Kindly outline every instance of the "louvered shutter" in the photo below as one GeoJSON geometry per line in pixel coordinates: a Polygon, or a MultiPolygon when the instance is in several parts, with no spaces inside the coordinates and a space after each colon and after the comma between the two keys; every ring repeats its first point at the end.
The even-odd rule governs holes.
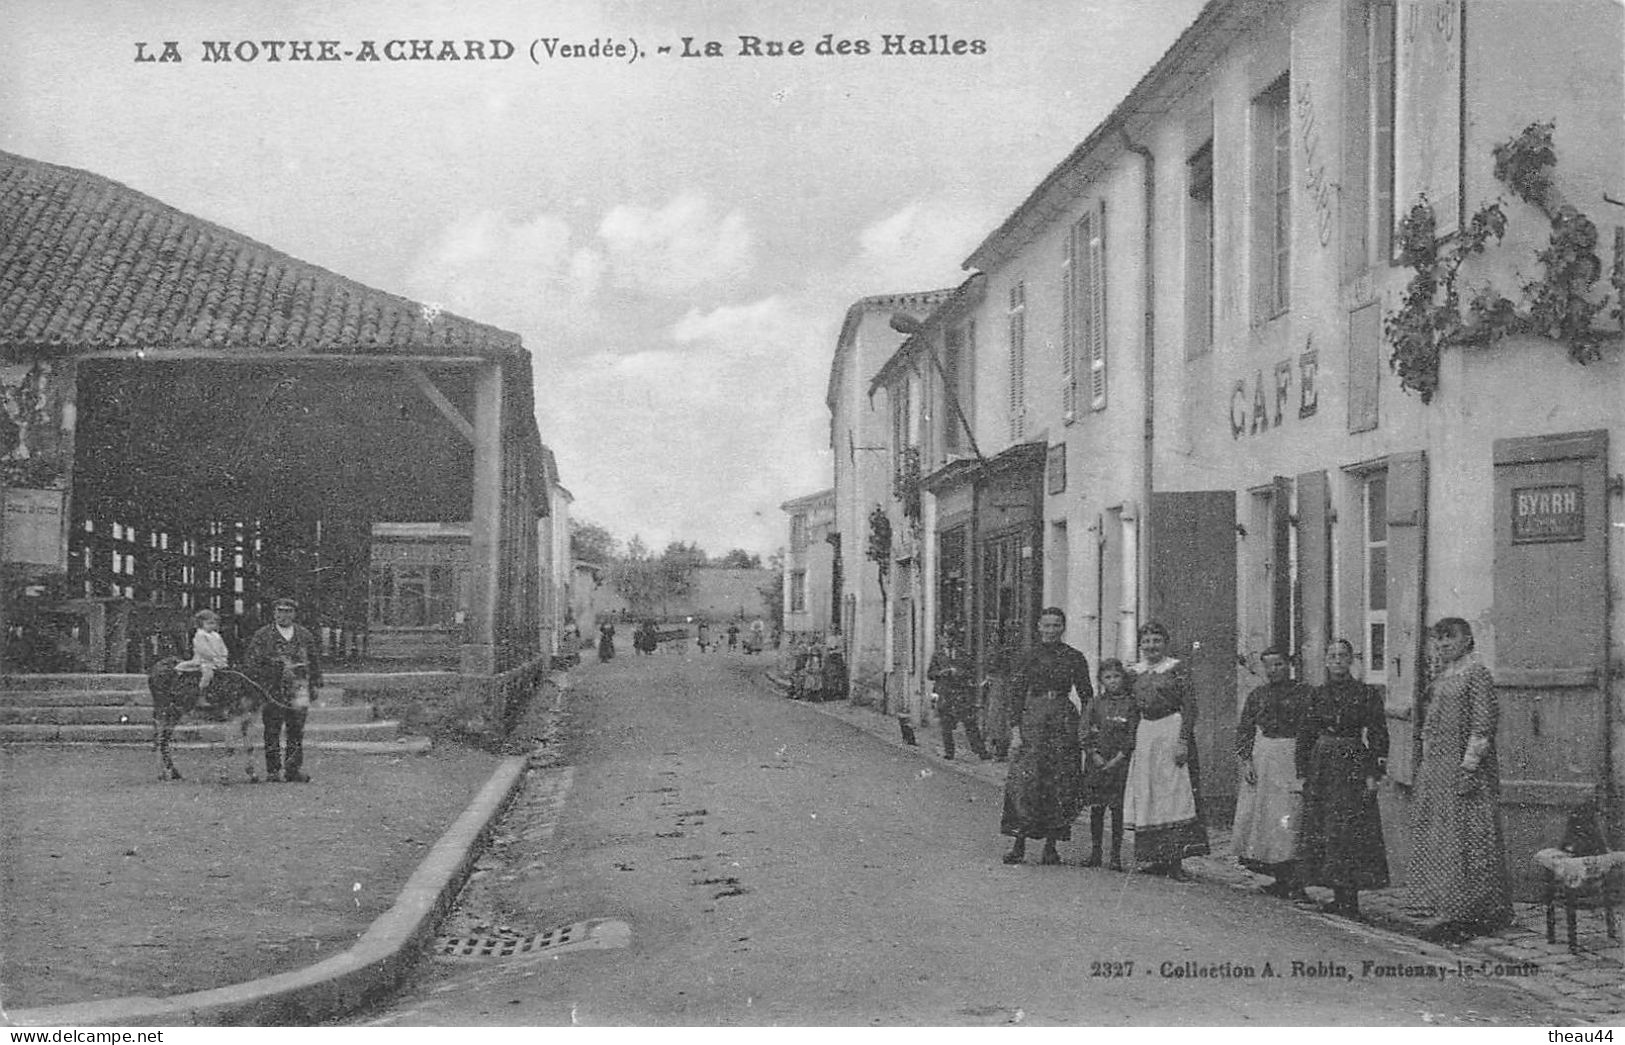
{"type": "Polygon", "coordinates": [[[1099,205],[1092,216],[1090,233],[1087,245],[1088,265],[1087,306],[1089,319],[1088,353],[1091,409],[1097,411],[1105,408],[1107,401],[1105,225],[1104,205],[1099,205]]]}
{"type": "Polygon", "coordinates": [[[1066,239],[1061,269],[1061,280],[1063,292],[1062,373],[1062,401],[1065,420],[1074,419],[1078,408],[1078,385],[1076,371],[1077,342],[1079,325],[1077,314],[1078,291],[1077,282],[1077,258],[1081,221],[1072,226],[1066,239]]]}

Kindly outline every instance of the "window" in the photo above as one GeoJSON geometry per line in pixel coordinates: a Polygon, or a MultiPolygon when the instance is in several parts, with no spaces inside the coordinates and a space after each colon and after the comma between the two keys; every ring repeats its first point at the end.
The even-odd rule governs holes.
{"type": "Polygon", "coordinates": [[[1215,227],[1213,161],[1213,142],[1210,138],[1187,160],[1186,251],[1186,358],[1191,359],[1206,353],[1213,347],[1215,323],[1215,227]]]}
{"type": "Polygon", "coordinates": [[[790,539],[792,552],[803,552],[808,544],[807,519],[806,514],[796,514],[791,517],[791,532],[790,539]]]}
{"type": "Polygon", "coordinates": [[[1291,221],[1290,78],[1285,74],[1254,100],[1253,177],[1255,320],[1260,322],[1283,314],[1290,306],[1291,259],[1290,254],[1291,221]]]}
{"type": "Polygon", "coordinates": [[[789,610],[793,613],[806,612],[806,571],[798,570],[790,573],[789,600],[789,610]]]}
{"type": "Polygon", "coordinates": [[[1009,378],[1008,418],[1010,442],[1020,441],[1025,436],[1025,292],[1023,282],[1017,282],[1010,288],[1008,318],[1009,378]]]}
{"type": "Polygon", "coordinates": [[[1387,507],[1386,472],[1369,475],[1362,484],[1363,551],[1362,562],[1364,622],[1364,681],[1376,685],[1386,685],[1387,593],[1387,507]]]}

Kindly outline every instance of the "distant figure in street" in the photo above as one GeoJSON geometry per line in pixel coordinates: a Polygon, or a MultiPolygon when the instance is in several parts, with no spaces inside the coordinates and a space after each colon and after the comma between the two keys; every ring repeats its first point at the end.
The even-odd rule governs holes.
{"type": "Polygon", "coordinates": [[[294,622],[298,603],[286,597],[274,602],[273,622],[260,628],[250,640],[245,659],[248,673],[267,694],[262,710],[266,770],[270,781],[309,782],[311,778],[303,772],[303,735],[313,689],[321,684],[320,647],[310,631],[294,622]],[[283,758],[282,735],[286,732],[286,759],[283,758]]]}
{"type": "Polygon", "coordinates": [[[759,618],[753,621],[745,638],[745,650],[746,654],[755,653],[762,653],[765,641],[765,623],[759,618]]]}
{"type": "Polygon", "coordinates": [[[1080,721],[1082,709],[1094,696],[1085,655],[1060,640],[1066,625],[1065,612],[1056,606],[1041,610],[1038,623],[1039,640],[1017,666],[1012,681],[1010,715],[1015,724],[1000,827],[1001,833],[1015,839],[1003,861],[1008,864],[1023,863],[1027,838],[1043,838],[1045,842],[1040,864],[1060,864],[1056,843],[1071,838],[1071,825],[1080,809],[1081,777],[1080,721]]]}
{"type": "Polygon", "coordinates": [[[612,621],[606,620],[599,626],[598,657],[601,663],[611,660],[615,654],[614,638],[616,633],[615,627],[612,621]]]}
{"type": "Polygon", "coordinates": [[[1241,776],[1232,836],[1234,853],[1242,866],[1275,879],[1264,891],[1282,899],[1308,899],[1296,877],[1295,863],[1303,784],[1296,768],[1296,749],[1300,718],[1310,695],[1309,686],[1290,679],[1290,666],[1284,650],[1271,648],[1259,656],[1267,681],[1248,694],[1236,728],[1235,745],[1241,776]]]}
{"type": "Polygon", "coordinates": [[[1296,748],[1297,772],[1303,779],[1302,820],[1296,860],[1302,883],[1331,887],[1335,900],[1324,910],[1350,918],[1359,917],[1358,890],[1386,888],[1389,878],[1376,793],[1379,779],[1384,775],[1389,743],[1382,698],[1375,688],[1352,678],[1353,649],[1346,639],[1336,639],[1326,650],[1326,682],[1313,690],[1301,717],[1296,748]]]}
{"type": "Polygon", "coordinates": [[[1210,851],[1196,799],[1200,780],[1194,732],[1196,705],[1187,671],[1179,660],[1167,655],[1170,636],[1164,625],[1153,621],[1142,626],[1138,633],[1141,660],[1132,667],[1133,687],[1139,719],[1125,790],[1124,817],[1135,836],[1135,862],[1139,871],[1162,874],[1177,880],[1185,878],[1181,863],[1183,857],[1205,855],[1210,851]]]}
{"type": "Polygon", "coordinates": [[[1476,654],[1472,626],[1461,618],[1444,618],[1433,626],[1432,635],[1442,670],[1430,683],[1422,710],[1422,759],[1417,773],[1410,875],[1415,888],[1432,907],[1440,921],[1427,931],[1430,938],[1448,941],[1462,940],[1494,931],[1511,921],[1510,886],[1506,867],[1497,752],[1498,702],[1492,675],[1476,654]]]}
{"type": "Polygon", "coordinates": [[[729,622],[727,630],[727,639],[729,651],[735,651],[737,648],[740,630],[737,621],[729,622]]]}
{"type": "Polygon", "coordinates": [[[654,621],[646,620],[639,623],[634,632],[634,648],[636,652],[645,655],[653,655],[658,644],[657,629],[654,621]]]}
{"type": "Polygon", "coordinates": [[[1101,691],[1086,709],[1083,721],[1084,776],[1080,804],[1090,808],[1091,851],[1083,866],[1096,867],[1101,866],[1104,825],[1108,809],[1112,819],[1110,870],[1122,870],[1121,849],[1124,836],[1124,793],[1139,717],[1127,670],[1119,659],[1107,658],[1101,662],[1099,673],[1101,691]]]}
{"type": "Polygon", "coordinates": [[[196,628],[192,641],[192,659],[176,663],[175,670],[182,673],[193,672],[200,673],[199,690],[204,692],[209,688],[216,670],[228,667],[229,653],[223,637],[219,632],[219,616],[211,609],[202,609],[192,617],[196,628]]]}
{"type": "Polygon", "coordinates": [[[696,639],[699,652],[706,653],[710,651],[711,637],[711,630],[708,620],[702,618],[697,625],[696,634],[696,639]]]}
{"type": "Polygon", "coordinates": [[[942,739],[942,757],[952,761],[955,757],[955,732],[958,725],[963,724],[968,742],[974,754],[984,761],[991,759],[976,720],[976,688],[974,682],[974,667],[962,645],[962,625],[946,625],[942,630],[939,645],[928,666],[927,677],[934,682],[938,700],[937,709],[942,739]]]}

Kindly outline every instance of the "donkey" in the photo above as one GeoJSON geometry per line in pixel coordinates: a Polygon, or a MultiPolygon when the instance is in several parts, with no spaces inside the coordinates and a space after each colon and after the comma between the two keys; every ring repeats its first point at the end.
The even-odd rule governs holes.
{"type": "Polygon", "coordinates": [[[206,692],[200,690],[198,674],[177,672],[178,657],[170,656],[157,661],[148,673],[148,684],[153,703],[154,741],[160,760],[159,780],[179,780],[183,777],[174,764],[170,751],[174,728],[187,714],[203,703],[227,722],[227,756],[235,753],[232,737],[237,735],[247,756],[246,770],[249,782],[260,782],[249,731],[252,718],[259,712],[266,697],[263,688],[243,673],[229,668],[217,670],[212,684],[206,692]]]}

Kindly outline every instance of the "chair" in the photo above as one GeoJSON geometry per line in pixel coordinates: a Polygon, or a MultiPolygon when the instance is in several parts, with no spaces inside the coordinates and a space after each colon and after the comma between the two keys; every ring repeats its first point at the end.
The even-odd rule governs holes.
{"type": "Polygon", "coordinates": [[[1607,937],[1613,942],[1620,939],[1615,906],[1615,891],[1625,865],[1625,851],[1613,851],[1603,828],[1600,812],[1595,801],[1590,801],[1570,812],[1562,847],[1543,849],[1535,854],[1534,861],[1542,870],[1548,943],[1556,943],[1556,904],[1561,897],[1565,913],[1569,953],[1577,953],[1577,903],[1584,898],[1598,897],[1603,905],[1607,937]]]}

